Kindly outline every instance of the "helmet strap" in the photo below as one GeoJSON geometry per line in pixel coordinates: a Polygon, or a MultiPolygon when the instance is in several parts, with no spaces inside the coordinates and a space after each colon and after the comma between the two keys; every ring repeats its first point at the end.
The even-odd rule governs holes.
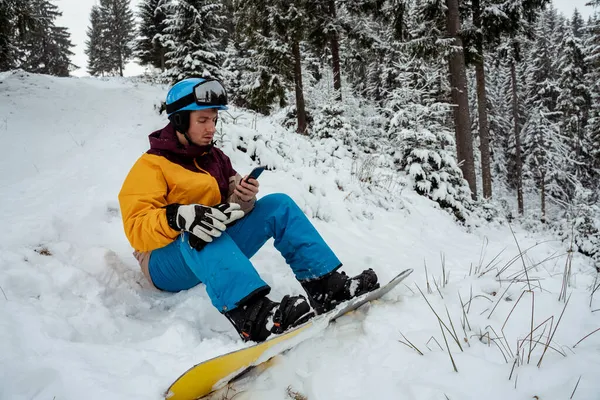
{"type": "Polygon", "coordinates": [[[190,138],[188,134],[189,125],[190,111],[179,111],[169,116],[169,119],[173,125],[176,130],[177,131],[183,134],[183,135],[187,141],[189,146],[195,145],[190,138]]]}
{"type": "Polygon", "coordinates": [[[181,132],[187,141],[189,146],[195,145],[198,146],[195,143],[194,144],[188,135],[186,130],[185,132],[181,132]]]}

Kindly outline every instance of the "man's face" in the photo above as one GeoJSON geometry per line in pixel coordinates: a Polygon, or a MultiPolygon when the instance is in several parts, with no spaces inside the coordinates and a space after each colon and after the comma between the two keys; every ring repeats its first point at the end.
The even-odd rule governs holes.
{"type": "Polygon", "coordinates": [[[218,111],[215,109],[205,109],[203,110],[195,110],[190,113],[190,122],[188,131],[188,135],[194,144],[202,146],[208,145],[212,142],[216,129],[216,123],[218,115],[218,111]]]}

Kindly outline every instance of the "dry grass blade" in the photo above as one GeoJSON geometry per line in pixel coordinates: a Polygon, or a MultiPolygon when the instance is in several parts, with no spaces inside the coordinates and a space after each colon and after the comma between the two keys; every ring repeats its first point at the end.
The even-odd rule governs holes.
{"type": "Polygon", "coordinates": [[[426,263],[424,260],[424,265],[426,277],[427,290],[430,295],[432,292],[428,277],[428,272],[426,264],[426,263]]]}
{"type": "MultiPolygon", "coordinates": [[[[567,356],[565,352],[562,351],[555,347],[548,345],[548,348],[565,357],[567,356]]],[[[537,344],[541,344],[545,346],[547,345],[547,342],[545,341],[541,341],[537,339],[536,338],[533,342],[537,345],[537,344]]],[[[523,343],[523,340],[521,340],[521,343],[523,343]]]]}
{"type": "Polygon", "coordinates": [[[530,250],[544,243],[552,241],[550,240],[546,240],[537,243],[533,245],[528,248],[523,252],[520,251],[520,249],[519,249],[520,253],[513,257],[494,277],[498,277],[516,261],[530,250]]]}
{"type": "Polygon", "coordinates": [[[414,294],[416,293],[409,287],[409,286],[404,283],[402,284],[408,289],[414,294]]]}
{"type": "Polygon", "coordinates": [[[528,274],[530,270],[534,270],[539,266],[536,264],[531,263],[533,264],[528,267],[523,269],[524,270],[519,270],[507,276],[508,281],[509,280],[515,280],[519,279],[524,282],[529,281],[535,281],[540,279],[538,278],[530,278],[529,279],[528,274]],[[524,279],[521,277],[525,277],[524,279]]]}
{"type": "Polygon", "coordinates": [[[438,293],[442,299],[444,299],[439,287],[435,278],[436,277],[432,277],[434,284],[438,293]]]}
{"type": "MultiPolygon", "coordinates": [[[[519,259],[520,255],[521,254],[518,254],[511,259],[496,273],[495,277],[498,278],[503,273],[519,259]]],[[[482,275],[479,276],[483,276],[483,273],[482,275]]],[[[487,270],[486,273],[488,272],[487,270]]]]}
{"type": "Polygon", "coordinates": [[[483,343],[487,343],[489,348],[490,347],[491,340],[489,332],[484,332],[486,333],[482,335],[480,332],[480,341],[483,343]],[[487,334],[487,342],[483,342],[482,339],[486,337],[487,334]]]}
{"type": "Polygon", "coordinates": [[[495,339],[491,339],[491,342],[495,344],[501,353],[506,362],[508,363],[508,359],[504,352],[500,346],[496,341],[495,339]]]}
{"type": "Polygon", "coordinates": [[[566,296],[569,284],[571,278],[572,262],[572,246],[568,251],[564,269],[562,282],[561,289],[559,296],[559,301],[566,301],[566,296]]]}
{"type": "MultiPolygon", "coordinates": [[[[397,341],[408,347],[414,350],[415,350],[415,348],[407,343],[401,340],[399,340],[397,341]]],[[[422,353],[421,355],[423,355],[422,353]]]]}
{"type": "MultiPolygon", "coordinates": [[[[445,307],[446,311],[449,319],[450,325],[454,334],[454,337],[458,339],[458,335],[453,324],[451,317],[448,309],[446,305],[445,307]]],[[[457,344],[461,350],[462,352],[463,350],[461,344],[460,346],[460,341],[457,340],[457,344]]]]}
{"type": "Polygon", "coordinates": [[[308,398],[304,395],[298,392],[293,390],[291,386],[288,386],[286,389],[286,393],[288,397],[294,400],[308,400],[308,398]]]}
{"type": "Polygon", "coordinates": [[[7,302],[8,300],[8,299],[2,287],[0,285],[0,290],[1,290],[6,300],[7,302]]]}
{"type": "Polygon", "coordinates": [[[548,341],[540,358],[538,362],[537,366],[540,367],[544,356],[556,332],[559,326],[565,311],[570,299],[570,294],[566,301],[562,311],[557,322],[557,323],[552,332],[549,336],[548,341]]]}
{"type": "Polygon", "coordinates": [[[431,340],[433,340],[439,347],[443,352],[444,349],[443,348],[435,338],[433,335],[428,341],[426,344],[426,345],[430,351],[433,351],[429,347],[428,345],[431,340]]]}
{"type": "Polygon", "coordinates": [[[522,341],[523,344],[534,332],[536,332],[540,327],[544,326],[544,331],[542,333],[539,337],[543,337],[543,336],[546,331],[546,327],[544,325],[549,321],[550,321],[550,327],[549,331],[552,331],[554,316],[551,316],[542,322],[525,337],[522,341]]]}
{"type": "Polygon", "coordinates": [[[482,268],[485,251],[485,247],[486,248],[489,241],[486,236],[485,238],[484,236],[482,243],[478,265],[476,268],[475,272],[477,275],[482,268]]]}
{"type": "Polygon", "coordinates": [[[513,379],[512,378],[512,375],[514,371],[518,361],[518,357],[517,359],[516,357],[513,363],[513,367],[512,365],[511,371],[509,376],[509,380],[513,379]]]}
{"type": "Polygon", "coordinates": [[[489,272],[495,269],[496,269],[497,265],[500,264],[501,260],[499,260],[499,258],[504,252],[507,248],[504,248],[491,260],[486,265],[484,269],[483,269],[479,271],[484,271],[479,273],[479,277],[482,277],[489,272]],[[497,258],[498,260],[496,263],[497,258]]]}
{"type": "MultiPolygon", "coordinates": [[[[544,326],[544,328],[542,332],[538,337],[534,339],[534,343],[533,350],[535,350],[535,349],[540,342],[540,341],[544,336],[544,335],[546,332],[546,326],[544,326]]],[[[561,352],[565,356],[567,355],[561,352]]],[[[553,350],[555,350],[554,348],[553,350]]]]}
{"type": "Polygon", "coordinates": [[[449,274],[447,277],[446,273],[445,262],[445,257],[443,253],[440,253],[441,258],[442,276],[442,285],[443,289],[448,284],[449,274]]]}
{"type": "MultiPolygon", "coordinates": [[[[493,300],[484,295],[475,295],[477,296],[472,296],[470,300],[464,305],[468,305],[470,308],[471,301],[477,298],[484,298],[490,302],[493,303],[493,300]]],[[[467,310],[467,314],[469,311],[470,310],[467,310]]]]}
{"type": "Polygon", "coordinates": [[[503,332],[503,336],[499,336],[492,326],[488,325],[485,329],[490,329],[496,336],[502,345],[503,347],[510,356],[510,358],[514,357],[514,354],[513,354],[509,344],[503,332]],[[503,343],[501,339],[505,339],[503,343]]]}
{"type": "Polygon", "coordinates": [[[498,300],[490,312],[487,318],[489,319],[497,307],[500,302],[504,297],[504,296],[513,284],[514,282],[513,280],[507,287],[501,296],[499,296],[498,300]]]}
{"type": "Polygon", "coordinates": [[[467,311],[468,314],[470,311],[470,305],[473,299],[473,294],[472,283],[470,286],[470,298],[468,304],[469,305],[467,311]]]}
{"type": "Polygon", "coordinates": [[[574,399],[573,398],[578,386],[581,379],[581,374],[580,377],[579,377],[574,389],[570,397],[570,399],[574,399]]]}
{"type": "Polygon", "coordinates": [[[599,288],[600,290],[600,283],[598,282],[598,278],[600,274],[596,274],[595,276],[594,283],[592,286],[591,294],[590,297],[590,301],[589,306],[592,307],[593,297],[596,291],[598,291],[599,288]]]}
{"type": "Polygon", "coordinates": [[[440,317],[427,299],[423,292],[421,290],[419,286],[417,284],[417,288],[432,311],[440,323],[440,324],[444,326],[449,333],[453,338],[461,350],[462,351],[463,351],[459,341],[458,337],[454,336],[452,332],[446,325],[440,317]]]}
{"type": "Polygon", "coordinates": [[[532,309],[531,313],[530,332],[531,332],[530,337],[530,348],[529,350],[527,363],[529,364],[531,356],[531,354],[533,350],[532,346],[533,342],[533,338],[534,320],[535,300],[535,294],[532,290],[531,292],[532,298],[532,309]]]}
{"type": "Polygon", "coordinates": [[[449,347],[447,339],[442,326],[442,322],[439,320],[438,320],[446,346],[447,350],[453,366],[455,372],[459,372],[458,371],[457,367],[450,350],[449,347]]]}
{"type": "Polygon", "coordinates": [[[526,292],[522,292],[509,313],[504,323],[501,328],[501,331],[503,331],[512,313],[526,292]]]}
{"type": "MultiPolygon", "coordinates": [[[[468,319],[467,314],[465,310],[465,305],[462,300],[460,293],[459,291],[458,293],[459,298],[461,305],[461,306],[463,313],[464,320],[470,331],[471,331],[471,327],[468,319]]],[[[463,323],[463,331],[465,327],[463,323]]]]}
{"type": "Polygon", "coordinates": [[[587,335],[585,336],[576,343],[573,347],[574,348],[581,342],[590,336],[598,331],[600,331],[600,328],[598,328],[596,329],[587,335]]]}
{"type": "MultiPolygon", "coordinates": [[[[479,334],[480,340],[487,335],[488,340],[487,345],[488,343],[488,347],[491,347],[490,343],[494,343],[501,353],[506,363],[508,363],[508,359],[504,351],[496,341],[499,338],[491,338],[489,334],[489,332],[484,333],[483,335],[479,334]]],[[[476,336],[478,335],[473,335],[470,337],[476,336]]]]}
{"type": "Polygon", "coordinates": [[[421,355],[423,356],[424,354],[411,342],[406,337],[402,332],[399,332],[407,343],[408,341],[408,344],[407,344],[401,341],[400,342],[412,348],[416,351],[421,355]]]}

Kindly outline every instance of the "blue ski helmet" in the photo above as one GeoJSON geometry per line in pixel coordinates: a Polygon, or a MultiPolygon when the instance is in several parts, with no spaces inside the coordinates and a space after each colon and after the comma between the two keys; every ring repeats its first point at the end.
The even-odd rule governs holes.
{"type": "Polygon", "coordinates": [[[211,108],[221,110],[227,110],[227,95],[225,89],[218,80],[207,78],[186,78],[176,83],[169,91],[166,98],[166,110],[169,117],[176,112],[200,110],[211,108]]]}

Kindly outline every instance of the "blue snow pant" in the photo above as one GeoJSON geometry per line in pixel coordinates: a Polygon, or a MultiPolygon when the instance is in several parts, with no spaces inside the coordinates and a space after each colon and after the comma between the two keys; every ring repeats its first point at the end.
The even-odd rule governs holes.
{"type": "Polygon", "coordinates": [[[274,238],[274,246],[281,253],[299,281],[320,277],[338,268],[342,264],[298,206],[290,197],[284,194],[270,194],[257,201],[253,210],[198,252],[188,244],[188,233],[183,233],[177,240],[162,248],[152,251],[149,263],[149,272],[154,285],[163,291],[176,292],[194,287],[200,283],[204,283],[213,305],[222,312],[233,309],[241,302],[250,296],[261,291],[269,292],[270,288],[261,278],[249,260],[270,238],[274,238]]]}

